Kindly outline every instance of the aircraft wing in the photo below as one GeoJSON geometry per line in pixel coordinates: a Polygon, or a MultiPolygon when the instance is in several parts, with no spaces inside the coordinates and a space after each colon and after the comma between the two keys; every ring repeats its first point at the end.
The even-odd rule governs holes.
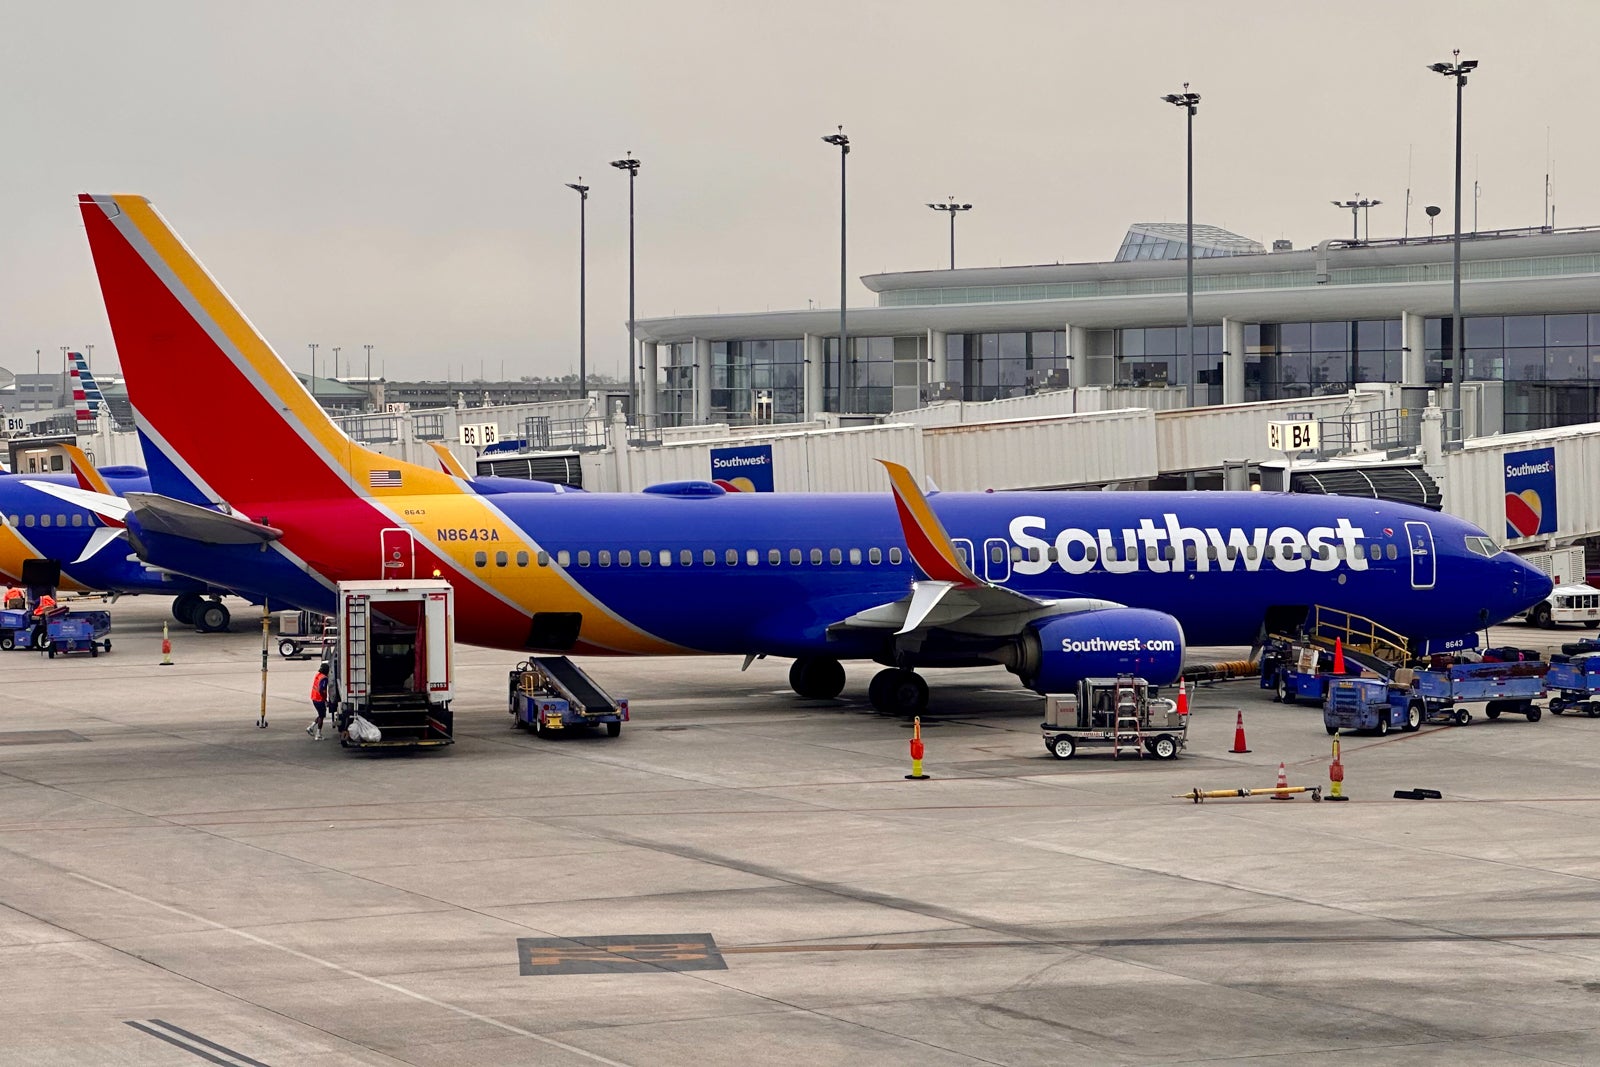
{"type": "Polygon", "coordinates": [[[910,473],[902,464],[879,460],[889,473],[902,528],[913,561],[927,578],[913,582],[905,597],[856,613],[831,625],[828,630],[891,630],[896,636],[922,631],[940,631],[970,635],[1001,636],[1017,633],[1032,619],[1123,606],[1115,602],[1091,598],[1043,600],[979,579],[963,559],[910,473]]]}

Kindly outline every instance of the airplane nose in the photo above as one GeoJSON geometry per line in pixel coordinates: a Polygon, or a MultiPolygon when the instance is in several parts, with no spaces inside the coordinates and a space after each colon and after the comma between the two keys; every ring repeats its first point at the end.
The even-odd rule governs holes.
{"type": "Polygon", "coordinates": [[[1543,572],[1523,560],[1514,558],[1510,563],[1513,568],[1511,586],[1515,610],[1514,613],[1519,613],[1547,598],[1552,592],[1554,584],[1551,578],[1543,572]]]}

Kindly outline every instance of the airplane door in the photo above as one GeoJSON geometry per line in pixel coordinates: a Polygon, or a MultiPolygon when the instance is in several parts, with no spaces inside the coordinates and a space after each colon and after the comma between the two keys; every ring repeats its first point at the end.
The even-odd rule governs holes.
{"type": "Polygon", "coordinates": [[[1408,540],[1411,560],[1411,584],[1414,589],[1430,589],[1435,585],[1436,569],[1434,546],[1431,528],[1427,523],[1410,521],[1404,524],[1408,540]]]}
{"type": "Polygon", "coordinates": [[[386,528],[380,532],[382,561],[381,578],[386,579],[410,579],[414,577],[414,542],[411,530],[400,528],[386,528]]]}
{"type": "Polygon", "coordinates": [[[1004,539],[992,538],[985,541],[984,556],[985,576],[989,582],[1002,583],[1010,577],[1010,543],[1004,539]]]}

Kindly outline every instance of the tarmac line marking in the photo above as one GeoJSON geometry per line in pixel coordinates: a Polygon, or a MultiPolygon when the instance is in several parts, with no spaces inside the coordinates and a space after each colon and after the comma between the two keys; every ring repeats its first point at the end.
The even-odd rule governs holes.
{"type": "Polygon", "coordinates": [[[151,1019],[147,1022],[215,1050],[253,1067],[269,1067],[269,1065],[193,1033],[185,1029],[160,1019],[151,1019]]]}
{"type": "Polygon", "coordinates": [[[201,1049],[192,1046],[176,1038],[136,1021],[125,1020],[125,1024],[141,1032],[182,1049],[187,1052],[223,1067],[239,1067],[236,1062],[225,1060],[201,1049]]]}
{"type": "Polygon", "coordinates": [[[1533,933],[1506,932],[1373,935],[1260,935],[1083,939],[999,940],[793,944],[738,946],[717,946],[722,955],[845,952],[922,951],[949,949],[1017,949],[1062,948],[1087,951],[1117,948],[1207,946],[1450,943],[1494,941],[1600,941],[1600,931],[1533,933]]]}
{"type": "MultiPolygon", "coordinates": [[[[73,878],[257,944],[281,952],[340,974],[363,981],[384,989],[510,1033],[525,1037],[609,1067],[631,1067],[631,1065],[610,1059],[566,1043],[432,997],[396,984],[187,911],[75,872],[68,872],[73,878]]],[[[128,1024],[146,1030],[133,1022],[128,1024]]]]}

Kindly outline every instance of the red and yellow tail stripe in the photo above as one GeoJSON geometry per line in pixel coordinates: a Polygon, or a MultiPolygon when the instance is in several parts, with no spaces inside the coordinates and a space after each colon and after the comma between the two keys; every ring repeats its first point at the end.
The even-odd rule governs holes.
{"type": "Polygon", "coordinates": [[[207,500],[227,504],[246,517],[267,519],[287,532],[275,549],[312,561],[327,578],[377,577],[382,529],[409,528],[415,535],[418,574],[436,570],[456,586],[466,639],[489,644],[477,630],[512,641],[535,611],[583,613],[583,651],[663,653],[683,650],[623,620],[554,565],[494,580],[474,564],[477,545],[438,538],[440,524],[492,534],[505,550],[539,553],[541,547],[496,506],[448,473],[386,457],[357,445],[334,424],[301,383],[150,203],[140,196],[82,196],[80,205],[133,406],[150,439],[207,500]],[[318,518],[318,502],[356,501],[361,508],[341,508],[341,527],[331,533],[318,518]],[[244,436],[248,453],[218,446],[218,433],[244,436]],[[298,531],[285,518],[302,518],[298,531]]]}
{"type": "Polygon", "coordinates": [[[899,517],[910,555],[919,568],[932,580],[951,582],[958,586],[969,587],[983,584],[962,560],[951,539],[907,468],[895,462],[878,460],[888,471],[899,517]]]}

